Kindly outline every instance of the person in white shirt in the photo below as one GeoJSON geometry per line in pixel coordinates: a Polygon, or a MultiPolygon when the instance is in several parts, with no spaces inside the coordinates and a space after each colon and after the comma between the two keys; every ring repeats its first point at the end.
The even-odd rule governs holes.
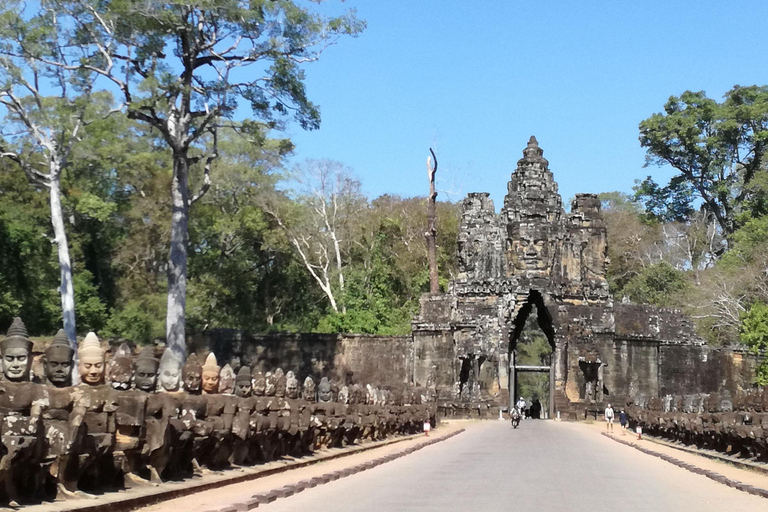
{"type": "Polygon", "coordinates": [[[604,412],[606,424],[606,429],[611,432],[613,431],[614,411],[611,405],[609,403],[604,412]]]}
{"type": "Polygon", "coordinates": [[[525,417],[524,411],[526,406],[526,402],[524,398],[521,396],[515,405],[519,412],[521,417],[521,419],[525,417]]]}

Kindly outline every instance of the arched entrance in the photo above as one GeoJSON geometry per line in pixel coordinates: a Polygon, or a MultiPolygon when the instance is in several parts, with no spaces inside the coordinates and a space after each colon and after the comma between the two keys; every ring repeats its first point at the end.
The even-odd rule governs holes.
{"type": "Polygon", "coordinates": [[[513,407],[523,388],[529,394],[546,393],[546,397],[535,398],[546,398],[546,417],[552,418],[555,414],[554,403],[555,376],[554,371],[556,345],[555,344],[555,333],[552,318],[544,303],[541,293],[531,289],[526,300],[513,321],[508,349],[509,353],[509,408],[513,407]],[[522,344],[531,341],[526,333],[530,331],[531,322],[534,318],[529,316],[535,310],[535,323],[540,330],[538,337],[540,341],[543,333],[544,345],[548,345],[548,350],[542,349],[541,342],[536,346],[536,339],[530,346],[522,344]],[[536,390],[537,386],[534,379],[533,387],[528,383],[522,381],[532,374],[547,374],[548,382],[545,390],[536,390]]]}

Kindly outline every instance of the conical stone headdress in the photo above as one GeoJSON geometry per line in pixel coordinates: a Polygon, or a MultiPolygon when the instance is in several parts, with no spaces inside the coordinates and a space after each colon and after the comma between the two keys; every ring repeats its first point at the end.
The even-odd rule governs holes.
{"type": "Polygon", "coordinates": [[[221,368],[218,364],[215,354],[212,351],[207,357],[204,364],[202,366],[202,371],[216,372],[220,372],[221,368]]]}
{"type": "Polygon", "coordinates": [[[236,382],[251,382],[251,371],[249,367],[243,365],[238,372],[236,378],[236,382]]]}
{"type": "Polygon", "coordinates": [[[158,359],[154,357],[155,350],[153,346],[144,347],[139,356],[134,363],[137,368],[142,365],[150,365],[156,373],[160,363],[158,359]]]}
{"type": "Polygon", "coordinates": [[[72,358],[74,351],[71,346],[64,330],[60,328],[53,339],[51,344],[47,348],[45,352],[47,356],[51,356],[54,354],[63,354],[67,358],[72,358]]]}
{"type": "Polygon", "coordinates": [[[97,336],[94,332],[89,332],[80,344],[78,351],[78,357],[81,359],[85,357],[105,357],[105,351],[101,346],[101,344],[97,336]]]}
{"type": "Polygon", "coordinates": [[[11,348],[25,348],[29,353],[32,349],[32,341],[29,339],[26,327],[20,317],[15,317],[6,334],[6,337],[0,343],[0,350],[4,351],[11,348]]]}

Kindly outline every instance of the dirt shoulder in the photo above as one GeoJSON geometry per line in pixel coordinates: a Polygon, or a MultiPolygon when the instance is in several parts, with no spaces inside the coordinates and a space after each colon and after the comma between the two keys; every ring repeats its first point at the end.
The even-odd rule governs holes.
{"type": "MultiPolygon", "coordinates": [[[[761,488],[768,489],[768,475],[753,470],[737,467],[732,464],[674,448],[665,444],[655,442],[645,437],[641,440],[637,440],[637,434],[628,430],[624,433],[617,423],[614,427],[613,436],[624,441],[629,441],[637,445],[657,453],[665,454],[702,469],[716,472],[732,480],[737,480],[746,484],[761,488]]],[[[598,436],[607,430],[604,422],[597,421],[593,423],[577,422],[583,428],[591,430],[598,436]]],[[[639,451],[635,451],[637,457],[645,457],[649,456],[639,451]]]]}

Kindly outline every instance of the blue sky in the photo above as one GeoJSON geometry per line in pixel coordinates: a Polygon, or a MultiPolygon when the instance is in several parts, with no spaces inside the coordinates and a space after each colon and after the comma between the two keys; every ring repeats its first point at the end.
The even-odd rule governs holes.
{"type": "Polygon", "coordinates": [[[331,158],[352,167],[370,198],[389,193],[407,196],[426,195],[426,159],[429,147],[435,147],[439,159],[438,190],[453,192],[451,198],[458,201],[468,192],[489,191],[498,209],[502,204],[508,179],[530,135],[536,135],[558,183],[565,202],[579,192],[630,191],[635,180],[650,174],[663,181],[672,173],[656,167],[643,168],[645,152],[638,143],[638,122],[661,110],[668,97],[689,90],[703,90],[717,100],[734,85],[768,84],[765,41],[768,1],[612,1],[413,0],[333,0],[322,8],[331,11],[354,7],[369,26],[357,39],[343,39],[306,70],[309,97],[321,107],[322,127],[309,133],[292,124],[287,133],[296,144],[295,163],[308,158],[331,158]]]}

